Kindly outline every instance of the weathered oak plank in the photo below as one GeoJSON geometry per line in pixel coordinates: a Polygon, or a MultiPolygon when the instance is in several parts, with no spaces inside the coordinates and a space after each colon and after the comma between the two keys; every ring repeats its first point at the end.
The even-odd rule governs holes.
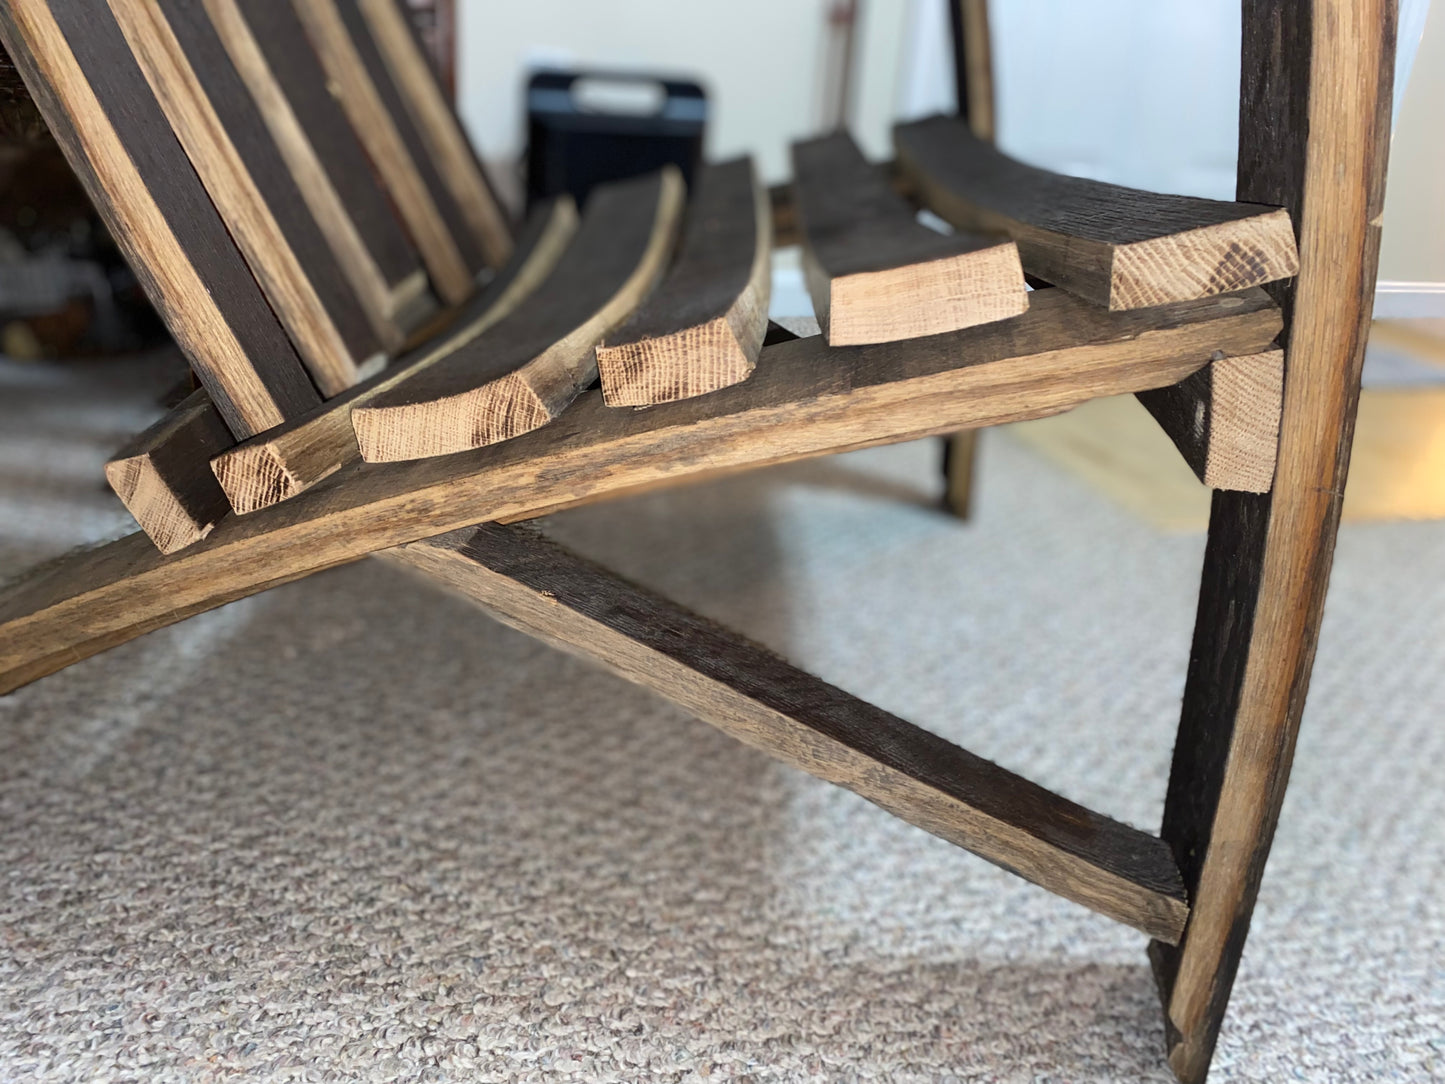
{"type": "Polygon", "coordinates": [[[1285,380],[1278,462],[1269,495],[1215,492],[1191,660],[1161,835],[1172,844],[1192,900],[1192,918],[1178,949],[1156,943],[1151,950],[1164,1003],[1170,1065],[1185,1084],[1200,1084],[1205,1079],[1247,935],[1286,788],[1312,666],[1342,502],[1377,264],[1389,134],[1396,6],[1393,0],[1311,0],[1299,3],[1246,0],[1244,13],[1238,194],[1241,199],[1286,207],[1299,231],[1300,277],[1270,288],[1285,309],[1285,380]]]}
{"type": "Polygon", "coordinates": [[[1014,239],[1027,272],[1115,311],[1229,292],[1289,277],[1298,271],[1298,257],[1288,212],[1276,207],[1152,193],[1034,168],[1002,154],[957,118],[939,116],[896,127],[894,137],[900,170],[927,206],[956,227],[1001,232],[1014,239]]]}
{"type": "Polygon", "coordinates": [[[597,376],[596,343],[605,332],[629,316],[661,276],[673,247],[685,197],[678,169],[670,165],[657,174],[601,186],[591,192],[575,239],[557,268],[533,295],[488,333],[402,381],[350,413],[362,457],[369,462],[391,462],[456,453],[511,439],[553,421],[597,376]]]}
{"type": "Polygon", "coordinates": [[[1111,314],[1052,289],[1021,319],[902,343],[834,350],[815,337],[766,347],[753,378],[710,395],[632,412],[607,408],[596,390],[585,395],[557,422],[512,440],[458,455],[403,463],[349,465],[303,494],[252,515],[227,518],[202,542],[166,558],[141,534],[60,561],[0,593],[0,691],[9,690],[77,660],[221,603],[381,549],[489,520],[516,519],[609,493],[884,443],[891,443],[1058,412],[1089,399],[1175,383],[1207,362],[1213,353],[1244,354],[1265,350],[1279,333],[1279,313],[1261,291],[1129,313],[1111,314]]]}
{"type": "Polygon", "coordinates": [[[677,259],[658,289],[623,326],[607,334],[595,350],[604,399],[611,406],[645,406],[704,394],[743,380],[753,371],[766,329],[771,282],[770,207],[749,158],[701,168],[690,200],[677,259]]]}
{"type": "Polygon", "coordinates": [[[917,223],[913,211],[844,132],[793,145],[794,201],[803,241],[804,273],[818,319],[831,345],[878,343],[942,333],[1018,315],[1029,306],[1016,246],[1010,240],[961,232],[946,236],[917,223]]]}
{"type": "Polygon", "coordinates": [[[575,233],[578,215],[570,196],[561,196],[536,210],[518,240],[513,260],[462,311],[449,329],[435,340],[399,358],[385,371],[300,417],[250,439],[216,456],[209,464],[236,513],[250,513],[296,495],[360,456],[350,415],[422,369],[459,351],[514,311],[551,274],[575,233]]]}
{"type": "Polygon", "coordinates": [[[763,647],[642,589],[523,529],[485,525],[385,551],[384,560],[412,568],[483,607],[504,623],[601,665],[666,697],[722,731],[814,776],[850,789],[895,815],[1054,892],[1165,941],[1178,937],[1188,912],[1173,855],[1161,840],[1073,803],[1025,779],[805,673],[763,647]]]}

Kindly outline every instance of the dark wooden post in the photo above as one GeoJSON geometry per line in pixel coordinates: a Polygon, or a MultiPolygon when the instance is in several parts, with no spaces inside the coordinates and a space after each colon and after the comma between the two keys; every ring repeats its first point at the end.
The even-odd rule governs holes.
{"type": "Polygon", "coordinates": [[[1286,368],[1280,444],[1274,486],[1267,495],[1215,492],[1192,652],[1162,831],[1176,853],[1193,908],[1185,936],[1177,948],[1157,943],[1150,948],[1164,1003],[1170,1065],[1186,1084],[1205,1078],[1236,973],[1285,791],[1311,670],[1340,513],[1375,281],[1389,132],[1396,0],[1244,0],[1244,13],[1237,199],[1286,206],[1293,216],[1302,258],[1299,278],[1269,287],[1285,311],[1286,368]]]}

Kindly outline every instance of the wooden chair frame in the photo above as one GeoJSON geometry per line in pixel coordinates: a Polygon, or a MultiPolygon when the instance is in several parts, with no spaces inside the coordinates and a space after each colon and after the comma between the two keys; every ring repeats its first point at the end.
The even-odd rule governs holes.
{"type": "MultiPolygon", "coordinates": [[[[1168,315],[1106,314],[1064,350],[1048,336],[1077,319],[1035,307],[1011,337],[971,328],[968,342],[978,361],[963,365],[934,339],[840,352],[809,339],[768,347],[752,380],[719,393],[642,412],[608,411],[593,392],[550,426],[507,443],[442,459],[344,469],[311,491],[250,516],[229,518],[200,544],[164,557],[141,534],[57,560],[0,593],[0,689],[6,691],[186,616],[369,554],[418,569],[528,632],[596,659],[731,733],[1059,893],[1145,931],[1165,1011],[1169,1063],[1183,1082],[1205,1079],[1244,944],[1282,802],[1306,694],[1340,513],[1378,250],[1391,96],[1395,0],[1245,0],[1238,198],[1288,208],[1299,239],[1300,275],[1268,288],[1279,310],[1262,301],[1173,305],[1168,315]],[[665,482],[852,448],[942,434],[1063,409],[1086,398],[1171,384],[1198,369],[1181,345],[1197,326],[1247,352],[1267,347],[1281,319],[1286,368],[1276,474],[1267,494],[1215,491],[1193,645],[1161,834],[1155,837],[1094,814],[798,671],[756,646],[504,523],[665,482]],[[1057,370],[1038,372],[1041,356],[1056,358],[1057,370]],[[1121,333],[1143,344],[1122,352],[1121,333]]],[[[43,79],[7,14],[0,23],[7,46],[49,117],[43,79]]]]}

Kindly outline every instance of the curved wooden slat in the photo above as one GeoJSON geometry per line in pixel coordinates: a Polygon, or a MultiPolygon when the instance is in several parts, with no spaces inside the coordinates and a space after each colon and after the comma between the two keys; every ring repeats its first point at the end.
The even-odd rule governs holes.
{"type": "Polygon", "coordinates": [[[266,429],[317,404],[319,396],[175,138],[109,9],[77,0],[16,0],[0,6],[0,36],[26,79],[49,126],[137,276],[232,432],[241,437],[266,429]]]}
{"type": "Polygon", "coordinates": [[[793,145],[794,201],[802,237],[804,274],[818,319],[831,345],[879,343],[942,333],[1016,316],[1029,304],[1014,242],[961,232],[946,236],[917,223],[912,208],[893,191],[878,168],[868,163],[849,135],[841,133],[793,145]]]}
{"type": "Polygon", "coordinates": [[[598,377],[594,345],[606,331],[628,317],[657,282],[673,247],[684,201],[681,174],[672,165],[657,174],[598,187],[590,195],[577,236],[555,272],[515,312],[484,335],[350,412],[362,457],[369,462],[390,462],[455,453],[510,439],[549,423],[598,377]]]}
{"type": "Polygon", "coordinates": [[[109,0],[109,4],[175,133],[320,391],[330,397],[350,387],[373,356],[379,364],[380,345],[321,233],[302,200],[268,131],[202,8],[190,2],[143,0],[109,0]]]}
{"type": "Polygon", "coordinates": [[[750,158],[702,167],[694,184],[677,259],[659,288],[623,326],[607,334],[595,351],[604,399],[611,406],[643,406],[701,395],[743,380],[753,371],[766,329],[771,280],[770,209],[765,190],[759,185],[750,158]]]}
{"type": "Polygon", "coordinates": [[[1041,170],[1016,161],[975,136],[958,118],[939,116],[896,127],[894,138],[900,170],[926,206],[957,227],[1002,232],[1016,240],[1025,271],[1112,310],[1125,310],[1229,292],[1293,276],[1298,271],[1298,255],[1288,213],[1276,207],[1152,193],[1041,170]]]}
{"type": "Polygon", "coordinates": [[[415,570],[477,603],[507,625],[587,658],[663,695],[714,727],[794,767],[853,791],[903,819],[1062,896],[1167,942],[1178,938],[1188,913],[1178,870],[1168,846],[1158,838],[1093,812],[790,665],[775,654],[522,529],[485,525],[389,550],[383,559],[415,570]]]}
{"type": "Polygon", "coordinates": [[[513,261],[460,313],[453,327],[436,341],[403,356],[383,372],[299,418],[261,434],[215,456],[210,465],[232,508],[239,513],[250,513],[295,496],[360,456],[351,418],[353,410],[363,407],[421,370],[460,350],[514,311],[552,273],[575,233],[578,216],[570,196],[561,196],[536,210],[519,239],[513,261]]]}
{"type": "Polygon", "coordinates": [[[902,343],[832,350],[816,336],[767,346],[752,379],[709,395],[634,412],[606,408],[598,391],[586,394],[559,422],[509,441],[459,455],[388,465],[352,464],[296,498],[248,516],[229,517],[198,544],[166,558],[141,534],[63,559],[0,592],[0,691],[7,691],[108,647],[217,605],[381,549],[489,520],[522,518],[581,501],[675,480],[1055,413],[1087,399],[1176,383],[1216,353],[1252,354],[1268,347],[1281,327],[1278,311],[1260,291],[1130,313],[1110,314],[1051,289],[1020,320],[902,343]]]}

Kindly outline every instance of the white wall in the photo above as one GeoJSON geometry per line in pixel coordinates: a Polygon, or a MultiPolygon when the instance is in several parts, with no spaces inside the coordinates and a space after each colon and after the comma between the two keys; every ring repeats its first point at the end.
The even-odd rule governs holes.
{"type": "MultiPolygon", "coordinates": [[[[522,92],[528,68],[535,61],[702,77],[711,99],[707,154],[721,158],[752,151],[769,184],[788,177],[787,142],[813,134],[819,121],[827,0],[508,0],[462,0],[458,5],[458,94],[460,111],[484,156],[490,160],[516,159],[525,139],[522,92]]],[[[873,0],[865,6],[859,52],[863,59],[856,99],[866,116],[864,143],[873,154],[886,155],[901,41],[903,0],[873,0]]]]}
{"type": "Polygon", "coordinates": [[[1425,21],[1423,34],[1397,114],[1387,182],[1379,278],[1384,281],[1445,283],[1445,2],[1437,0],[1425,21]]]}

